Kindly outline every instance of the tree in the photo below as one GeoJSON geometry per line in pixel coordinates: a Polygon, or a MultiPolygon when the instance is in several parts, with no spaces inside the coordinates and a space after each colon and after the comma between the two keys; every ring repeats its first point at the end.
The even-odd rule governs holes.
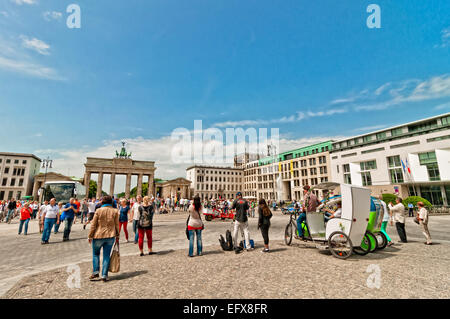
{"type": "MultiPolygon", "coordinates": [[[[97,182],[93,180],[90,180],[89,189],[89,198],[95,198],[97,195],[97,182]]],[[[104,196],[109,195],[106,192],[102,191],[102,196],[104,196]]]]}
{"type": "Polygon", "coordinates": [[[387,204],[391,203],[391,201],[394,205],[395,203],[395,202],[398,196],[394,194],[387,193],[383,194],[382,195],[383,201],[387,204]]]}
{"type": "MultiPolygon", "coordinates": [[[[148,183],[143,183],[142,186],[142,195],[145,196],[147,195],[148,191],[148,183]]],[[[130,198],[135,198],[137,195],[137,186],[130,190],[130,198]]],[[[125,196],[125,192],[123,192],[116,195],[119,198],[124,198],[125,196]]],[[[162,179],[156,178],[154,180],[155,183],[161,181],[162,181],[162,179]]]]}
{"type": "Polygon", "coordinates": [[[414,205],[414,207],[417,207],[417,203],[419,202],[423,202],[426,208],[427,207],[429,210],[432,206],[432,204],[427,200],[421,197],[417,196],[410,196],[403,200],[402,204],[403,203],[406,208],[410,203],[414,205]]]}

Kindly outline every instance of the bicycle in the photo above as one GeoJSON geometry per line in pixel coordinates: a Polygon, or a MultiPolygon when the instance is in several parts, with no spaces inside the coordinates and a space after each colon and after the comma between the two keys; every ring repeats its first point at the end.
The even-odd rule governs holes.
{"type": "MultiPolygon", "coordinates": [[[[295,229],[295,233],[297,237],[298,235],[297,219],[301,212],[297,211],[292,212],[294,213],[290,213],[290,218],[289,222],[286,226],[285,231],[285,242],[287,246],[291,245],[294,231],[295,229]]],[[[304,223],[306,222],[302,222],[302,228],[303,234],[305,239],[312,240],[307,224],[304,223]]]]}

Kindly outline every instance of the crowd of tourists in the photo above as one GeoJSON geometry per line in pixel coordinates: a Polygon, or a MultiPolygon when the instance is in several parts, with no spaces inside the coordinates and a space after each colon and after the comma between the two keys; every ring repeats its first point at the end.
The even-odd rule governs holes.
{"type": "MultiPolygon", "coordinates": [[[[203,255],[202,233],[204,226],[202,217],[206,209],[235,210],[232,239],[234,249],[242,248],[239,242],[239,234],[243,236],[244,248],[248,251],[253,250],[254,243],[250,240],[248,217],[255,216],[255,211],[258,210],[258,226],[264,241],[264,253],[269,252],[269,237],[270,221],[272,214],[270,207],[273,203],[260,199],[257,204],[255,200],[248,201],[242,197],[242,193],[237,193],[235,201],[230,201],[225,199],[201,201],[197,195],[193,200],[169,198],[165,199],[138,196],[129,200],[124,198],[116,199],[110,196],[105,196],[100,199],[93,198],[81,200],[72,197],[68,203],[57,202],[54,198],[40,205],[35,201],[17,201],[13,199],[0,202],[0,222],[10,223],[16,217],[20,217],[18,234],[28,235],[28,225],[31,219],[38,220],[42,246],[48,244],[52,232],[58,234],[60,226],[64,221],[63,241],[69,241],[72,227],[77,221],[83,225],[83,229],[90,225],[88,239],[92,246],[93,258],[93,273],[90,279],[95,280],[100,279],[100,253],[103,248],[102,280],[107,281],[111,251],[118,242],[123,228],[125,242],[131,242],[127,224],[131,221],[134,234],[132,240],[139,248],[140,256],[144,256],[144,240],[147,239],[147,255],[154,255],[152,244],[153,217],[155,213],[165,213],[165,211],[187,211],[186,235],[189,242],[188,257],[194,257],[194,247],[196,242],[198,257],[203,255]]],[[[401,241],[406,243],[407,239],[405,227],[405,219],[408,213],[408,208],[403,205],[401,198],[397,198],[396,203],[391,203],[387,205],[381,200],[383,207],[383,218],[381,226],[381,230],[386,236],[389,245],[394,244],[385,230],[388,223],[395,226],[401,241]]],[[[306,219],[306,212],[315,212],[321,202],[308,186],[304,186],[304,202],[294,201],[294,209],[299,215],[297,220],[298,228],[298,234],[297,238],[305,240],[301,225],[306,219]]],[[[425,245],[432,244],[428,226],[428,212],[423,203],[419,202],[417,206],[418,210],[416,221],[421,226],[426,239],[425,245]]],[[[325,213],[325,219],[340,218],[343,209],[339,204],[336,210],[328,209],[325,213]]]]}

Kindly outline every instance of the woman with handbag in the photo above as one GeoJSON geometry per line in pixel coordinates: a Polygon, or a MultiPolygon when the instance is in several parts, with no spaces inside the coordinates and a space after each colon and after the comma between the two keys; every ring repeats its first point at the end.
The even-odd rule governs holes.
{"type": "Polygon", "coordinates": [[[197,194],[194,199],[193,204],[189,208],[189,219],[187,225],[187,229],[189,237],[189,257],[194,257],[193,252],[194,254],[194,236],[197,235],[197,255],[202,257],[202,230],[204,229],[204,225],[201,218],[201,214],[203,213],[203,209],[200,198],[197,194]]]}
{"type": "Polygon", "coordinates": [[[100,268],[99,261],[100,263],[100,251],[103,247],[102,279],[104,282],[108,281],[108,272],[110,263],[111,251],[115,242],[118,243],[119,239],[119,214],[118,210],[112,207],[113,202],[111,196],[105,196],[102,201],[102,205],[95,213],[91,225],[90,232],[88,238],[90,244],[92,244],[93,252],[93,273],[89,278],[91,281],[99,278],[100,268]]]}
{"type": "Polygon", "coordinates": [[[145,235],[147,236],[148,252],[149,256],[155,254],[152,250],[152,224],[155,208],[149,197],[145,196],[143,199],[143,205],[138,208],[139,212],[138,227],[138,233],[139,237],[138,240],[138,244],[140,251],[140,256],[144,256],[143,247],[144,239],[145,235]]]}

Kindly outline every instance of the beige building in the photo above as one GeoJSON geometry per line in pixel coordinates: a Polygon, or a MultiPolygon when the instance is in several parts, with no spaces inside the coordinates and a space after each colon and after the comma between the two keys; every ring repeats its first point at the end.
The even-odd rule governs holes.
{"type": "Polygon", "coordinates": [[[216,199],[221,198],[234,199],[237,192],[242,192],[244,170],[241,168],[206,166],[194,165],[186,169],[186,177],[191,183],[191,195],[194,196],[198,194],[201,199],[216,199]]]}
{"type": "MultiPolygon", "coordinates": [[[[244,179],[243,192],[244,196],[254,196],[258,198],[271,199],[290,201],[303,199],[303,185],[313,186],[325,182],[331,181],[330,176],[330,159],[331,141],[324,142],[281,153],[277,155],[263,158],[243,164],[244,168],[244,179]]],[[[325,195],[321,190],[316,194],[321,197],[325,195]]]]}
{"type": "Polygon", "coordinates": [[[0,200],[7,200],[12,198],[19,199],[25,196],[31,196],[33,188],[33,179],[35,175],[39,174],[40,171],[41,159],[32,154],[12,153],[2,153],[0,155],[0,200]]]}

